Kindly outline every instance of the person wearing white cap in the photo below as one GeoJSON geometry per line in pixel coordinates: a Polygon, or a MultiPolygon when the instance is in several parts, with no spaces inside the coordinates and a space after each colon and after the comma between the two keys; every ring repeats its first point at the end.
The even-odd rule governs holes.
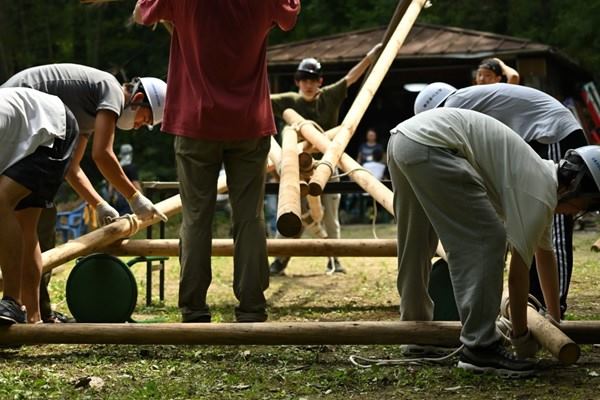
{"type": "MultiPolygon", "coordinates": [[[[553,97],[539,90],[528,87],[503,83],[470,86],[458,90],[452,86],[442,82],[436,82],[427,86],[415,99],[415,113],[441,106],[474,110],[490,116],[505,124],[522,137],[536,152],[540,157],[557,162],[563,157],[569,149],[585,146],[587,142],[581,126],[570,110],[553,97]]],[[[573,250],[572,246],[573,224],[573,216],[557,213],[554,218],[552,235],[557,262],[559,278],[561,313],[562,319],[567,308],[567,300],[573,267],[573,250]]],[[[542,293],[534,262],[531,267],[530,280],[531,285],[530,293],[543,303],[542,293]]]]}
{"type": "Polygon", "coordinates": [[[392,130],[388,146],[388,165],[394,189],[394,209],[397,222],[398,246],[398,285],[401,319],[425,321],[433,319],[433,301],[427,292],[432,260],[439,238],[448,255],[448,267],[462,326],[460,339],[464,347],[457,367],[478,372],[490,372],[511,377],[531,375],[536,364],[522,358],[532,357],[539,348],[527,326],[528,268],[535,254],[549,316],[556,321],[560,318],[557,273],[551,238],[552,217],[555,211],[571,215],[581,211],[600,209],[600,146],[586,146],[569,151],[558,164],[541,158],[512,130],[497,120],[479,112],[454,108],[441,108],[425,111],[401,123],[392,130]],[[510,315],[512,324],[511,341],[518,357],[513,356],[502,344],[495,322],[500,310],[506,242],[512,252],[508,282],[510,315]]]}
{"type": "Polygon", "coordinates": [[[107,72],[79,64],[49,64],[26,69],[16,74],[0,87],[29,87],[59,97],[73,113],[79,125],[81,136],[78,146],[75,150],[72,162],[74,166],[67,175],[67,180],[73,188],[86,202],[95,207],[99,225],[105,225],[119,216],[118,212],[106,202],[94,188],[80,166],[89,138],[93,135],[92,157],[103,176],[126,198],[135,214],[142,219],[148,219],[156,215],[166,221],[167,217],[156,208],[151,201],[142,194],[126,176],[113,149],[113,142],[116,128],[123,130],[137,129],[143,126],[151,127],[162,122],[166,93],[166,83],[159,79],[150,77],[134,78],[131,82],[121,85],[114,76],[107,72]]]}

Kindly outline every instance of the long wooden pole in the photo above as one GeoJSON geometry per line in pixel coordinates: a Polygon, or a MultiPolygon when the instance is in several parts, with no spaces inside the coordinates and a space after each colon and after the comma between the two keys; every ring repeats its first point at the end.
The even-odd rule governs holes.
{"type": "MultiPolygon", "coordinates": [[[[0,330],[0,344],[136,344],[211,345],[322,345],[327,344],[350,345],[378,345],[413,344],[447,346],[459,346],[459,338],[461,327],[460,322],[380,321],[355,321],[351,322],[286,322],[191,324],[174,323],[146,324],[90,324],[86,323],[64,324],[17,324],[0,330]]],[[[563,324],[564,331],[578,338],[581,344],[595,343],[600,335],[600,321],[570,321],[563,324]]]]}
{"type": "MultiPolygon", "coordinates": [[[[385,47],[391,38],[395,28],[396,28],[411,2],[411,0],[400,0],[397,5],[393,15],[387,27],[382,40],[382,46],[385,47]]],[[[363,84],[364,84],[370,75],[372,71],[374,64],[371,64],[365,73],[363,84]]]]}
{"type": "Polygon", "coordinates": [[[277,214],[277,229],[283,236],[290,237],[297,236],[302,230],[300,189],[299,176],[300,175],[298,153],[298,136],[296,130],[287,125],[282,132],[282,152],[277,214]]]}
{"type": "Polygon", "coordinates": [[[413,0],[406,11],[390,40],[384,49],[375,65],[371,74],[359,92],[355,100],[340,126],[339,130],[331,144],[324,153],[322,159],[309,183],[309,192],[313,195],[320,195],[332,174],[333,169],[338,162],[376,92],[420,12],[428,0],[413,0]]]}
{"type": "MultiPolygon", "coordinates": [[[[351,157],[345,153],[342,153],[339,159],[339,166],[345,172],[353,171],[349,176],[389,212],[394,216],[393,203],[393,192],[388,188],[351,157]]],[[[305,122],[304,118],[292,109],[286,109],[283,114],[284,121],[291,125],[300,126],[300,131],[303,137],[314,145],[318,150],[323,152],[329,147],[332,142],[312,124],[305,122]]]]}
{"type": "MultiPolygon", "coordinates": [[[[267,239],[267,248],[269,256],[303,256],[307,257],[320,256],[363,257],[397,257],[396,239],[267,239]]],[[[179,243],[178,239],[147,239],[133,240],[129,239],[111,245],[102,249],[102,251],[119,256],[178,256],[179,243]]],[[[233,239],[212,239],[212,256],[233,256],[233,239]]]]}
{"type": "MultiPolygon", "coordinates": [[[[141,229],[160,221],[158,217],[143,221],[138,219],[135,215],[128,219],[120,219],[108,225],[97,229],[74,240],[71,240],[61,245],[42,253],[43,271],[44,273],[75,258],[81,256],[97,251],[118,240],[129,236],[135,233],[137,224],[137,229],[141,229]]],[[[181,200],[178,194],[155,205],[158,209],[169,217],[175,214],[181,210],[181,200]]]]}

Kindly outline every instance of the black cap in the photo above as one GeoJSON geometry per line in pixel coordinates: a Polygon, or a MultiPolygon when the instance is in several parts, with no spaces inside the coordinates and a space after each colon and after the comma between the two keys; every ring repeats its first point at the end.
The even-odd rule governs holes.
{"type": "Polygon", "coordinates": [[[317,59],[313,58],[304,58],[300,63],[297,68],[295,75],[295,80],[310,79],[317,79],[321,77],[321,65],[317,59]]]}

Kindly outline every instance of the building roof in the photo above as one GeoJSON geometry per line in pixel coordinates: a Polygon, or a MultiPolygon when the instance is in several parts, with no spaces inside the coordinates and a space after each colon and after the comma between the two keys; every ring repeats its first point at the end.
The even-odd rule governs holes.
{"type": "MultiPolygon", "coordinates": [[[[525,39],[466,29],[421,23],[415,23],[397,57],[399,59],[447,58],[460,59],[479,59],[494,55],[514,56],[521,54],[531,54],[550,53],[568,63],[575,64],[572,60],[549,45],[538,43],[525,39]]],[[[296,64],[303,58],[309,56],[314,57],[325,63],[338,62],[355,62],[359,60],[377,43],[381,41],[385,31],[385,27],[378,27],[295,42],[270,46],[268,50],[269,66],[296,64]]]]}

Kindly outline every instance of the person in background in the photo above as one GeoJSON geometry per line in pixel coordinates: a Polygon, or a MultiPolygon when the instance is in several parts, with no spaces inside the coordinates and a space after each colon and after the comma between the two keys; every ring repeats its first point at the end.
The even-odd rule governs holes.
{"type": "Polygon", "coordinates": [[[177,0],[137,0],[132,19],[140,24],[150,25],[165,20],[174,25],[170,51],[167,101],[162,130],[175,136],[175,150],[183,213],[180,235],[180,265],[179,305],[183,322],[211,322],[211,313],[206,298],[212,277],[211,260],[212,228],[219,171],[224,164],[232,212],[234,247],[233,267],[234,271],[233,290],[239,304],[235,309],[236,322],[261,322],[267,319],[265,292],[269,284],[268,264],[264,215],[264,191],[267,161],[271,137],[276,131],[269,96],[266,59],[267,37],[270,30],[277,26],[283,30],[290,30],[295,25],[300,8],[300,0],[239,0],[217,1],[177,0]]]}
{"type": "Polygon", "coordinates": [[[358,163],[363,164],[368,161],[373,161],[373,154],[375,150],[379,150],[382,155],[384,151],[383,145],[377,142],[377,134],[375,130],[371,128],[367,132],[365,136],[366,141],[359,146],[359,148],[356,160],[358,163]]]}
{"type": "Polygon", "coordinates": [[[519,73],[514,69],[508,66],[499,58],[489,58],[482,60],[476,72],[476,84],[480,85],[496,83],[500,83],[519,84],[520,78],[519,73]]]}
{"type": "MultiPolygon", "coordinates": [[[[358,80],[377,57],[381,44],[378,44],[371,49],[363,59],[338,81],[323,87],[322,67],[319,61],[314,58],[305,58],[299,64],[294,76],[295,83],[300,91],[274,94],[271,95],[271,101],[275,116],[281,118],[285,109],[289,108],[293,109],[306,119],[314,121],[325,131],[334,128],[338,123],[340,109],[347,95],[348,88],[358,80]]],[[[341,235],[339,219],[338,215],[341,196],[338,192],[337,194],[325,194],[321,196],[324,213],[323,222],[328,238],[339,239],[341,235]]],[[[282,275],[292,257],[276,257],[270,265],[270,275],[282,275]]],[[[342,273],[346,272],[337,257],[333,257],[328,260],[326,271],[342,273]]],[[[339,177],[332,180],[339,181],[339,177]]]]}

